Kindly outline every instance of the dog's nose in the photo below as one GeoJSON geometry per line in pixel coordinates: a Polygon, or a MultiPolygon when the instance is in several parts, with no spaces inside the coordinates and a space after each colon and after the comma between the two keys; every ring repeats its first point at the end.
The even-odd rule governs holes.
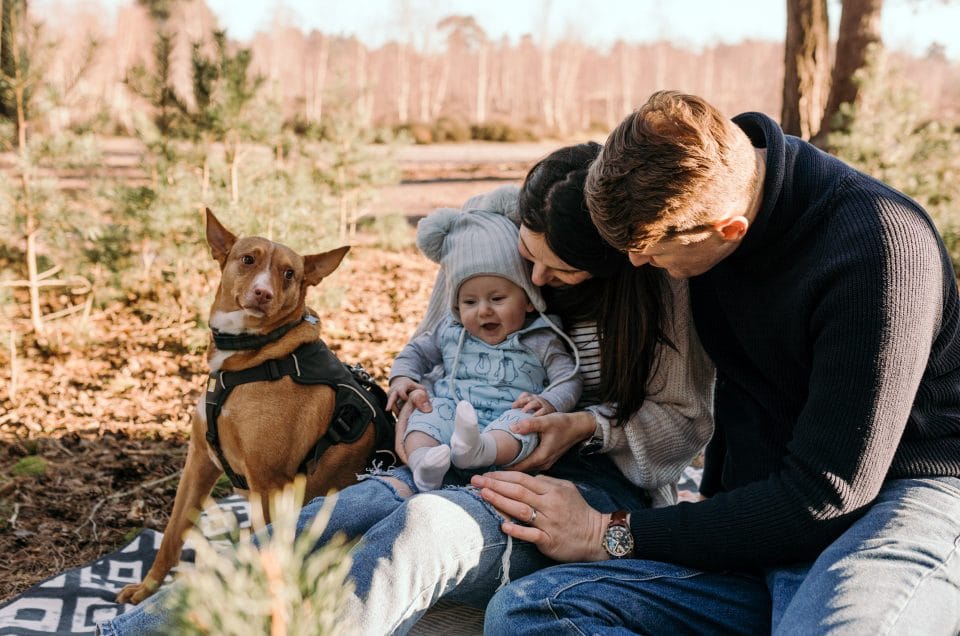
{"type": "Polygon", "coordinates": [[[267,288],[263,287],[257,287],[254,289],[254,293],[259,303],[264,303],[268,302],[273,299],[273,294],[271,290],[267,288]]]}

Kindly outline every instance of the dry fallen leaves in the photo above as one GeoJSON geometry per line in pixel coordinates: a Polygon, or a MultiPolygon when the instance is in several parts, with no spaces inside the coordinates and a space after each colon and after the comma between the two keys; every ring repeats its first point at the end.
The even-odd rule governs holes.
{"type": "MultiPolygon", "coordinates": [[[[62,332],[55,346],[38,347],[25,338],[25,351],[20,351],[17,402],[11,402],[4,389],[0,409],[0,556],[0,600],[5,600],[42,579],[112,551],[145,526],[163,531],[185,454],[190,415],[204,383],[205,363],[202,352],[191,350],[191,325],[159,325],[143,310],[116,303],[91,316],[82,334],[62,332]],[[19,459],[34,455],[47,459],[48,467],[43,475],[11,477],[10,470],[19,459]]],[[[391,363],[423,315],[437,268],[413,249],[395,253],[362,246],[353,249],[339,270],[322,282],[323,289],[307,297],[321,316],[323,337],[344,362],[362,364],[384,387],[391,363]]],[[[0,387],[10,382],[10,358],[0,358],[0,387]]]]}

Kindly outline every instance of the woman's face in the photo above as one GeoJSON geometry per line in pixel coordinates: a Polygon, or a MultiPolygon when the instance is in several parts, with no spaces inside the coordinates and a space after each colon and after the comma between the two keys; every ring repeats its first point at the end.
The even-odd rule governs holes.
{"type": "Polygon", "coordinates": [[[531,277],[534,284],[540,286],[558,287],[578,284],[590,278],[590,273],[570,266],[557,256],[547,245],[544,234],[534,233],[526,227],[521,225],[519,235],[518,248],[521,256],[533,264],[531,277]]]}

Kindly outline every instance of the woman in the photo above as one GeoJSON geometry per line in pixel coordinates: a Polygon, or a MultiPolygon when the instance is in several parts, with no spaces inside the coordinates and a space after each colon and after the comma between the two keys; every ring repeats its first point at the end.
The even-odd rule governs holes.
{"type": "MultiPolygon", "coordinates": [[[[587,168],[600,149],[597,144],[583,144],[554,152],[532,168],[521,190],[506,188],[466,202],[464,209],[484,209],[502,212],[521,222],[521,253],[533,263],[534,281],[550,290],[551,311],[560,315],[580,350],[587,400],[602,398],[607,405],[592,405],[574,413],[557,413],[525,421],[523,430],[540,433],[542,445],[516,469],[539,470],[577,491],[590,506],[603,512],[646,505],[665,505],[675,501],[675,485],[684,467],[703,448],[711,433],[712,369],[689,322],[685,285],[668,283],[631,266],[625,257],[605,244],[590,222],[581,192],[587,168]]],[[[361,634],[405,633],[440,597],[482,607],[501,585],[554,563],[529,542],[515,541],[500,529],[506,519],[473,488],[459,486],[418,494],[406,466],[370,476],[341,492],[321,543],[338,531],[362,539],[352,552],[355,593],[343,612],[361,634]]],[[[391,392],[391,404],[401,405],[398,440],[413,407],[429,410],[426,391],[415,385],[408,393],[391,392]]],[[[138,611],[115,619],[104,634],[121,633],[158,624],[138,611]]],[[[446,305],[441,283],[435,287],[426,318],[418,331],[430,330],[446,305]]],[[[304,507],[300,523],[306,527],[324,503],[321,497],[304,507]]],[[[539,523],[529,509],[521,521],[539,523]]]]}

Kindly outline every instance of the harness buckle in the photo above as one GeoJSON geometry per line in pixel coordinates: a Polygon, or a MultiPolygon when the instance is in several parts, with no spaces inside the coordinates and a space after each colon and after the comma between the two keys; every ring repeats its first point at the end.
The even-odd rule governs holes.
{"type": "Polygon", "coordinates": [[[343,436],[349,433],[349,426],[342,417],[338,417],[335,421],[331,422],[326,434],[334,444],[338,444],[343,440],[343,436]]]}
{"type": "Polygon", "coordinates": [[[268,379],[272,381],[279,379],[282,375],[278,362],[272,359],[265,362],[265,366],[267,373],[268,379]]]}
{"type": "Polygon", "coordinates": [[[344,364],[348,371],[359,381],[364,382],[368,382],[372,380],[372,377],[359,362],[351,366],[344,364]]]}

